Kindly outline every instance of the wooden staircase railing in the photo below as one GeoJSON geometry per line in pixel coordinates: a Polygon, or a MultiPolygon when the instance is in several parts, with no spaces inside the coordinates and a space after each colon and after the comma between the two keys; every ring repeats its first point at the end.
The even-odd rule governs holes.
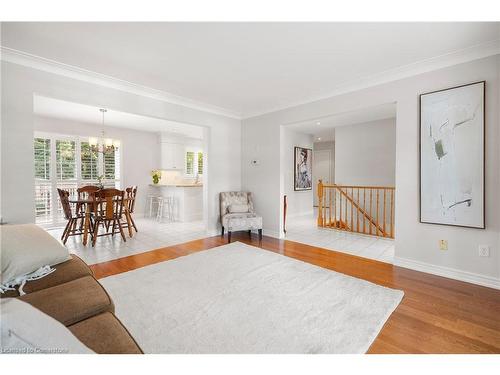
{"type": "Polygon", "coordinates": [[[347,185],[325,184],[320,180],[318,184],[318,226],[323,227],[328,227],[346,231],[374,235],[383,237],[394,238],[394,199],[395,187],[363,186],[353,186],[347,185]]]}

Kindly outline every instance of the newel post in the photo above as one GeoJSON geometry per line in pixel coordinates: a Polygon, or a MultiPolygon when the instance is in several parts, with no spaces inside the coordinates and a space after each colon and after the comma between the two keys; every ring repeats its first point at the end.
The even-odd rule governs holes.
{"type": "Polygon", "coordinates": [[[323,193],[324,195],[323,188],[323,183],[321,179],[320,179],[318,183],[318,187],[317,192],[318,190],[318,214],[317,225],[319,226],[323,226],[324,222],[323,215],[323,193]]]}

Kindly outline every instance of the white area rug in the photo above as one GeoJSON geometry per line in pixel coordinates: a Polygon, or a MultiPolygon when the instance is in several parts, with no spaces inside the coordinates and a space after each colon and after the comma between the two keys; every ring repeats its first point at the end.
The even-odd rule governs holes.
{"type": "Polygon", "coordinates": [[[404,292],[381,286],[258,248],[237,242],[156,264],[100,280],[116,304],[116,314],[146,353],[365,353],[390,315],[401,301],[404,292]]]}

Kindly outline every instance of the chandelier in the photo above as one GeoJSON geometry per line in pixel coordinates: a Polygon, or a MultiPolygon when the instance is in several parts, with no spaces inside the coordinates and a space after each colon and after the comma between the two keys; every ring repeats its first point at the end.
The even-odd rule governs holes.
{"type": "Polygon", "coordinates": [[[105,114],[108,110],[101,108],[99,110],[102,114],[102,126],[101,137],[89,137],[89,144],[92,151],[104,154],[112,153],[120,147],[120,140],[114,140],[110,138],[105,138],[104,123],[105,123],[104,118],[105,114]]]}

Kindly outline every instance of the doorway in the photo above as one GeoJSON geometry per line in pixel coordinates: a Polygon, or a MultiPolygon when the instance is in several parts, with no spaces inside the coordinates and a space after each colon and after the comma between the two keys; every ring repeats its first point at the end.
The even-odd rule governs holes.
{"type": "Polygon", "coordinates": [[[316,207],[318,206],[318,186],[317,182],[321,180],[325,183],[333,183],[332,174],[332,155],[331,150],[316,150],[313,147],[313,206],[316,207]]]}
{"type": "Polygon", "coordinates": [[[281,131],[281,147],[282,193],[287,195],[288,211],[286,222],[286,239],[327,249],[391,263],[394,257],[394,220],[396,103],[387,103],[350,112],[346,112],[284,125],[281,131]],[[289,166],[290,155],[296,146],[312,149],[313,157],[311,179],[313,183],[310,191],[294,191],[291,182],[289,166]],[[304,205],[307,199],[309,206],[304,205]],[[320,179],[323,185],[319,187],[320,179]]]}

